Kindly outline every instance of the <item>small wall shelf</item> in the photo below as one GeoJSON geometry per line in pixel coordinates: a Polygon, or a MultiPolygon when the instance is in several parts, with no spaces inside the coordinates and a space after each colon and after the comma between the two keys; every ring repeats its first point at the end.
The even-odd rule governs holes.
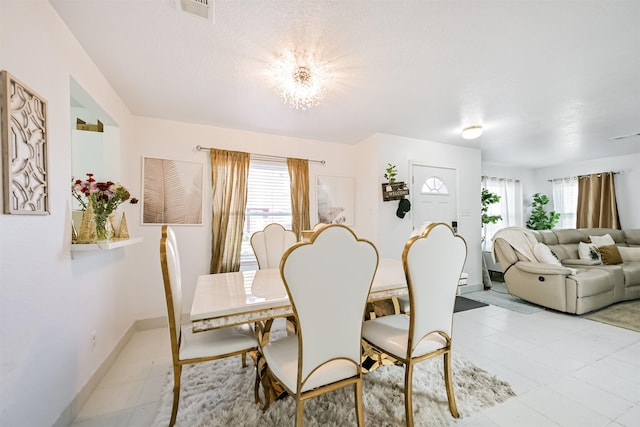
{"type": "Polygon", "coordinates": [[[114,240],[101,242],[90,244],[71,244],[71,252],[82,252],[93,251],[110,250],[122,247],[133,245],[142,242],[142,237],[133,238],[118,240],[114,240]]]}
{"type": "Polygon", "coordinates": [[[407,186],[404,182],[398,182],[393,184],[383,183],[382,188],[383,201],[399,200],[405,198],[403,197],[409,194],[409,190],[407,186]],[[387,189],[388,186],[392,188],[389,192],[387,189]]]}

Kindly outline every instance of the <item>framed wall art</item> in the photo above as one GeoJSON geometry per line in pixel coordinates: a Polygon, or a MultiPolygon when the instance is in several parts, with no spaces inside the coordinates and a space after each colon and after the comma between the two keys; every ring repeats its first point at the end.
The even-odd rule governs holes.
{"type": "Polygon", "coordinates": [[[316,195],[317,203],[317,222],[329,224],[335,223],[350,226],[355,225],[354,206],[354,177],[329,176],[316,176],[317,186],[317,191],[316,195]]]}
{"type": "Polygon", "coordinates": [[[203,173],[203,164],[199,163],[157,158],[143,157],[143,173],[142,224],[151,224],[202,225],[203,173]]]}
{"type": "Polygon", "coordinates": [[[45,215],[49,214],[48,158],[47,101],[18,80],[4,69],[0,74],[0,135],[2,150],[2,167],[1,180],[2,194],[2,211],[7,214],[26,214],[45,215]]]}

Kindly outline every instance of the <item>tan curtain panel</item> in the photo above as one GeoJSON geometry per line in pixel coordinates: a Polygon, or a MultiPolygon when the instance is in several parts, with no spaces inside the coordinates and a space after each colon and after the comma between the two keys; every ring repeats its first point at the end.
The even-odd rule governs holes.
{"type": "Polygon", "coordinates": [[[292,229],[296,235],[299,241],[301,237],[301,231],[310,229],[309,185],[309,162],[305,159],[288,158],[287,163],[291,186],[292,229]]]}
{"type": "Polygon", "coordinates": [[[578,183],[578,202],[576,228],[611,228],[620,229],[620,225],[617,210],[614,180],[614,174],[610,172],[579,176],[578,183]]]}
{"type": "Polygon", "coordinates": [[[212,249],[210,267],[210,273],[219,273],[239,271],[242,238],[247,200],[248,175],[250,164],[250,153],[211,149],[210,153],[212,176],[212,249]]]}

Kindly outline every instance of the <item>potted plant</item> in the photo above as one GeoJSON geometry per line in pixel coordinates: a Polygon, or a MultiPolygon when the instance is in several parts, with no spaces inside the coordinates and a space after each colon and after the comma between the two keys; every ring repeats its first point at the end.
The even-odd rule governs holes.
{"type": "Polygon", "coordinates": [[[486,225],[489,224],[494,224],[502,219],[502,215],[489,215],[488,212],[489,208],[492,204],[499,203],[501,196],[491,192],[485,188],[482,188],[481,198],[482,214],[481,218],[482,224],[482,237],[481,237],[483,256],[483,282],[485,290],[492,288],[491,276],[489,266],[499,270],[499,267],[496,266],[491,253],[486,251],[486,232],[487,234],[486,225]]]}
{"type": "Polygon", "coordinates": [[[388,162],[388,166],[385,170],[384,178],[388,180],[387,181],[389,185],[387,187],[387,191],[391,191],[391,185],[395,183],[397,174],[396,166],[389,163],[388,162]]]}
{"type": "Polygon", "coordinates": [[[485,247],[486,235],[486,224],[494,224],[502,219],[501,215],[489,215],[488,212],[490,205],[500,202],[500,196],[496,194],[491,192],[483,187],[481,196],[482,212],[482,235],[483,251],[485,247]]]}
{"type": "Polygon", "coordinates": [[[546,212],[545,207],[550,201],[547,195],[536,193],[533,196],[533,201],[530,205],[532,209],[531,215],[526,224],[527,228],[535,230],[551,230],[558,222],[561,214],[554,211],[546,212]]]}

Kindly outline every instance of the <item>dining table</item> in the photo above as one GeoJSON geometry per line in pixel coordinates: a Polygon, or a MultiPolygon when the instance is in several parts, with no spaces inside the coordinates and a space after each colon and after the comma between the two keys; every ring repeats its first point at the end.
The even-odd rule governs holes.
{"type": "MultiPolygon", "coordinates": [[[[285,317],[293,316],[293,311],[279,268],[200,275],[197,279],[190,316],[194,333],[222,327],[265,321],[285,317]]],[[[395,297],[407,294],[407,284],[401,260],[384,258],[379,261],[368,298],[369,302],[394,299],[395,297]]]]}
{"type": "MultiPolygon", "coordinates": [[[[255,400],[259,401],[259,383],[263,385],[265,401],[264,408],[276,399],[287,394],[270,375],[260,349],[268,343],[272,324],[275,319],[282,318],[294,320],[294,313],[279,269],[261,269],[235,272],[200,275],[197,279],[190,317],[194,333],[219,328],[245,324],[253,324],[258,338],[259,350],[249,353],[256,365],[255,400]]],[[[408,291],[402,260],[382,258],[379,262],[368,297],[365,319],[400,312],[398,297],[406,295],[408,291]]],[[[384,364],[395,363],[387,356],[380,353],[363,342],[362,365],[363,372],[369,372],[384,364]]],[[[287,328],[290,334],[295,327],[288,321],[287,328]]],[[[336,315],[327,308],[327,315],[336,315]]]]}

